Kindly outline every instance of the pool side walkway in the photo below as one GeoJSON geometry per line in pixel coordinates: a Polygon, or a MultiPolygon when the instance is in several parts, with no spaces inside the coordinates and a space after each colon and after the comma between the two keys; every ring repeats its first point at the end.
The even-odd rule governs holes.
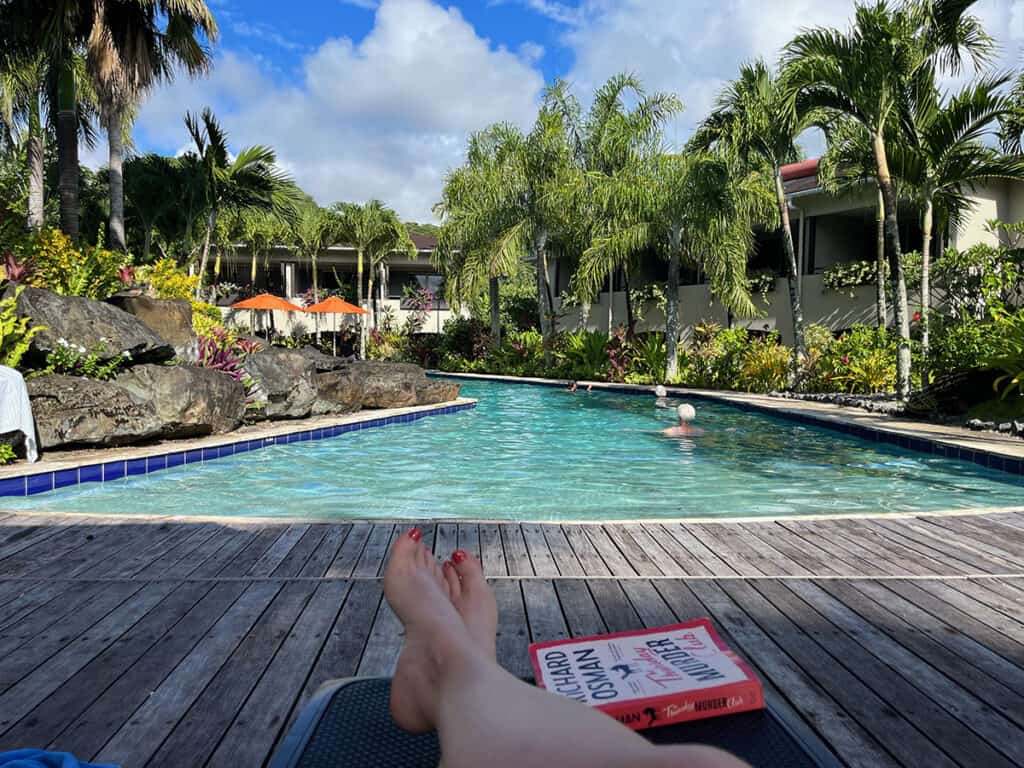
{"type": "MultiPolygon", "coordinates": [[[[420,522],[427,544],[442,558],[458,546],[480,555],[500,601],[499,661],[517,675],[529,676],[528,642],[639,628],[708,616],[764,680],[769,702],[793,727],[816,739],[839,766],[1024,766],[1024,509],[969,515],[706,523],[554,524],[420,522]]],[[[382,598],[381,576],[389,546],[410,524],[403,521],[324,523],[97,516],[0,512],[0,748],[49,747],[124,766],[259,766],[264,764],[297,711],[321,682],[333,677],[390,674],[401,644],[400,625],[382,598]]]]}

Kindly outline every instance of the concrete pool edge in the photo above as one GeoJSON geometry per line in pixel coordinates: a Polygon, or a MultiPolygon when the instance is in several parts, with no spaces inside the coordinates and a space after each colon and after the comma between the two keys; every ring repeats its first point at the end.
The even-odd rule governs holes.
{"type": "MultiPolygon", "coordinates": [[[[1003,434],[973,432],[964,428],[871,413],[857,409],[820,402],[791,400],[755,394],[668,386],[667,391],[671,395],[721,403],[746,411],[772,415],[789,420],[821,427],[873,442],[882,442],[902,448],[972,463],[1016,476],[1024,476],[1024,440],[1003,434]]],[[[550,387],[563,387],[572,383],[567,380],[502,376],[488,374],[458,373],[430,370],[428,375],[449,378],[535,385],[550,387]]],[[[654,385],[623,384],[604,382],[576,381],[581,392],[590,387],[596,390],[629,394],[654,396],[654,385]]]]}
{"type": "Polygon", "coordinates": [[[236,525],[308,525],[341,523],[348,524],[375,524],[430,525],[434,524],[497,525],[508,524],[585,526],[598,525],[655,525],[659,524],[726,525],[778,522],[815,522],[845,520],[908,519],[958,517],[976,517],[997,514],[1024,514],[1024,506],[1009,506],[917,511],[786,515],[729,517],[628,518],[616,519],[570,519],[560,520],[520,518],[510,519],[441,517],[419,518],[395,517],[369,518],[364,517],[338,518],[276,516],[149,514],[82,512],[51,510],[21,510],[14,508],[0,509],[0,515],[36,518],[49,524],[62,519],[92,521],[99,525],[132,522],[226,523],[236,525]]]}
{"type": "Polygon", "coordinates": [[[476,399],[460,397],[455,400],[431,405],[371,410],[336,416],[313,417],[301,420],[266,422],[228,434],[162,442],[156,445],[97,449],[74,452],[83,454],[75,459],[43,461],[34,464],[20,463],[0,468],[0,497],[10,498],[24,497],[88,483],[105,483],[136,475],[146,475],[179,466],[202,463],[255,451],[273,445],[316,441],[337,437],[346,433],[411,422],[424,418],[449,414],[477,407],[476,399]]]}

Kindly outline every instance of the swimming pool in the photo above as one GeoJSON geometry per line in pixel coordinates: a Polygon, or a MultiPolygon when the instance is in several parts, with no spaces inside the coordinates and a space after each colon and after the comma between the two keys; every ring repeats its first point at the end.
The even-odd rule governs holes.
{"type": "Polygon", "coordinates": [[[355,432],[329,440],[275,445],[250,453],[99,484],[88,484],[28,497],[0,499],[0,507],[104,513],[235,515],[325,518],[449,518],[540,520],[603,520],[922,511],[1021,504],[1024,479],[973,464],[910,451],[795,422],[714,403],[695,402],[703,435],[687,439],[667,439],[658,431],[673,423],[673,411],[655,407],[653,397],[611,392],[568,393],[556,388],[473,380],[464,383],[463,395],[480,399],[477,408],[406,424],[355,432]]]}

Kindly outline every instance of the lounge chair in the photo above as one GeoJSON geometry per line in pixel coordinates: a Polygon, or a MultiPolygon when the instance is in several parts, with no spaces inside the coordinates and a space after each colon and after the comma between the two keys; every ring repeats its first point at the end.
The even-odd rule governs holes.
{"type": "MultiPolygon", "coordinates": [[[[376,677],[335,680],[324,684],[300,714],[271,761],[269,768],[436,768],[440,760],[440,748],[435,734],[410,735],[394,725],[389,712],[390,679],[376,677]]],[[[652,729],[643,733],[654,743],[679,743],[692,742],[718,746],[733,752],[756,768],[831,768],[841,765],[824,746],[803,741],[782,719],[770,710],[747,713],[652,729]]]]}

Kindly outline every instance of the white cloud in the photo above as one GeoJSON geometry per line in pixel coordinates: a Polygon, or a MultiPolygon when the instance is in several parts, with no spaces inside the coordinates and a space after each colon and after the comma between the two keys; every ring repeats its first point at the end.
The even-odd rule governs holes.
{"type": "Polygon", "coordinates": [[[227,131],[233,148],[259,143],[275,147],[281,165],[293,173],[298,183],[321,203],[381,197],[404,217],[429,221],[447,170],[461,163],[467,134],[495,121],[510,121],[525,127],[532,122],[544,80],[532,66],[533,48],[517,54],[481,39],[455,8],[445,9],[427,0],[382,0],[371,32],[358,44],[347,38],[330,39],[304,60],[301,81],[295,85],[278,85],[252,57],[225,51],[209,79],[191,82],[183,79],[154,93],[141,111],[137,127],[146,144],[169,149],[180,147],[184,138],[183,113],[211,106],[227,131]]]}
{"type": "Polygon", "coordinates": [[[269,25],[257,22],[237,21],[231,24],[232,32],[241,36],[263,40],[289,51],[301,51],[305,46],[290,39],[269,25]]]}
{"type": "Polygon", "coordinates": [[[375,10],[379,4],[376,0],[339,0],[342,4],[368,10],[375,10]]]}
{"type": "MultiPolygon", "coordinates": [[[[683,142],[712,107],[717,93],[726,82],[736,76],[740,64],[760,56],[775,63],[783,46],[802,28],[813,26],[847,27],[854,11],[851,0],[789,0],[785,3],[756,0],[583,0],[581,23],[567,25],[564,38],[577,57],[569,79],[583,96],[621,70],[637,74],[648,89],[678,93],[686,107],[667,137],[683,142]]],[[[1017,0],[982,0],[973,10],[1003,46],[997,65],[1007,67],[1021,60],[1021,47],[1024,42],[1024,6],[1017,0]]],[[[811,153],[820,149],[820,138],[813,138],[804,144],[811,153]]]]}

